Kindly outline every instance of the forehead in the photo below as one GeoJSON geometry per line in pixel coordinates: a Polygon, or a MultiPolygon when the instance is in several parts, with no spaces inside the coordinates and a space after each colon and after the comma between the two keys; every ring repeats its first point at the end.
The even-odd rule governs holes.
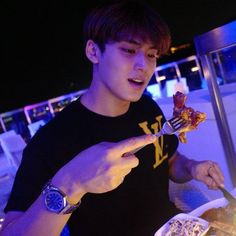
{"type": "Polygon", "coordinates": [[[127,34],[121,34],[115,39],[111,39],[107,42],[112,43],[112,42],[123,43],[127,43],[135,45],[140,46],[140,47],[145,45],[146,46],[153,49],[157,49],[157,47],[154,42],[151,41],[147,36],[145,37],[139,36],[141,35],[127,34]]]}
{"type": "Polygon", "coordinates": [[[124,39],[120,41],[115,42],[121,44],[123,44],[133,45],[134,46],[138,47],[142,48],[141,47],[149,49],[157,50],[157,49],[152,43],[148,41],[144,41],[140,39],[136,39],[138,38],[134,39],[124,39]]]}
{"type": "Polygon", "coordinates": [[[144,41],[140,39],[130,39],[128,40],[123,40],[123,42],[128,42],[126,43],[134,44],[138,46],[144,46],[144,45],[149,47],[155,49],[155,46],[149,41],[144,41]]]}
{"type": "Polygon", "coordinates": [[[141,31],[129,31],[127,32],[126,30],[121,32],[117,34],[116,39],[118,41],[136,42],[140,43],[141,44],[148,43],[146,44],[151,44],[155,45],[156,44],[155,41],[153,41],[149,35],[149,34],[144,32],[140,30],[141,31]]]}

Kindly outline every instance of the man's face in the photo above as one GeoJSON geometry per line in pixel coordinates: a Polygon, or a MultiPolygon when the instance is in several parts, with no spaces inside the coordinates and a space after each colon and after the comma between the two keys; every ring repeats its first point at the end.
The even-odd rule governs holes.
{"type": "Polygon", "coordinates": [[[112,96],[124,101],[128,101],[130,102],[139,100],[144,90],[148,84],[154,72],[156,65],[157,54],[157,50],[153,48],[152,44],[146,43],[142,43],[136,39],[131,41],[124,41],[106,44],[104,53],[100,54],[94,76],[103,92],[107,93],[108,97],[112,96]]]}

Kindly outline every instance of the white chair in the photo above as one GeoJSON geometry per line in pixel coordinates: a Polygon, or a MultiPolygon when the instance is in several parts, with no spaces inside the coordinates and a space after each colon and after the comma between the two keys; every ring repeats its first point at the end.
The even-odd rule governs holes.
{"type": "MultiPolygon", "coordinates": [[[[1,142],[0,143],[0,161],[0,183],[4,181],[9,179],[10,177],[9,173],[10,174],[12,174],[12,167],[9,162],[2,147],[1,142]]],[[[11,130],[0,134],[0,139],[4,139],[6,137],[16,135],[16,132],[13,130],[11,130]]]]}
{"type": "Polygon", "coordinates": [[[31,137],[33,137],[38,130],[43,126],[45,125],[45,121],[44,120],[41,120],[37,121],[28,125],[28,128],[30,132],[31,137]]]}
{"type": "Polygon", "coordinates": [[[0,134],[0,138],[4,138],[10,136],[17,135],[15,131],[16,130],[11,130],[7,131],[3,133],[0,134]]]}
{"type": "Polygon", "coordinates": [[[5,155],[7,159],[10,166],[11,167],[13,168],[13,172],[14,174],[17,170],[20,164],[22,157],[22,152],[26,145],[26,143],[23,138],[19,135],[15,133],[11,133],[10,135],[9,133],[4,135],[0,135],[0,144],[5,155]]]}

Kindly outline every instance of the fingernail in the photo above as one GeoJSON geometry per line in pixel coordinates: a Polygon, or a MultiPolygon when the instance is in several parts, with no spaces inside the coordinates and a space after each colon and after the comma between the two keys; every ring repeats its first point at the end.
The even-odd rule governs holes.
{"type": "Polygon", "coordinates": [[[220,187],[223,188],[226,186],[224,184],[220,184],[220,187]]]}
{"type": "Polygon", "coordinates": [[[152,141],[152,142],[156,140],[156,136],[152,134],[149,134],[148,137],[149,140],[152,141]]]}

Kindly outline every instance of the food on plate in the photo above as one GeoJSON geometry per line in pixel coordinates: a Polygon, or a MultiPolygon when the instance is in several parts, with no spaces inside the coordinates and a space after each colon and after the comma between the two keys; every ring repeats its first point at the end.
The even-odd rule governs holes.
{"type": "Polygon", "coordinates": [[[214,235],[219,236],[236,236],[236,230],[235,226],[227,224],[217,221],[214,221],[210,223],[211,227],[213,228],[213,232],[211,231],[209,231],[209,234],[206,234],[210,236],[214,233],[214,235]]]}
{"type": "Polygon", "coordinates": [[[173,94],[173,104],[174,102],[173,116],[175,116],[180,117],[186,121],[186,125],[181,129],[179,131],[179,138],[180,142],[185,143],[187,143],[186,132],[196,129],[200,122],[203,122],[206,118],[206,114],[202,112],[196,111],[192,108],[190,107],[186,107],[185,104],[187,97],[186,95],[178,91],[174,96],[173,94]]]}
{"type": "Polygon", "coordinates": [[[208,226],[207,222],[204,221],[196,217],[197,218],[193,218],[189,216],[190,217],[180,219],[176,218],[177,219],[174,218],[169,221],[167,225],[166,230],[164,230],[162,236],[200,236],[204,235],[204,234],[208,228],[208,226]]]}
{"type": "Polygon", "coordinates": [[[236,208],[234,207],[230,204],[229,204],[224,207],[214,208],[212,208],[204,212],[200,217],[204,219],[209,222],[210,222],[210,229],[207,235],[227,236],[236,236],[236,208]]]}

